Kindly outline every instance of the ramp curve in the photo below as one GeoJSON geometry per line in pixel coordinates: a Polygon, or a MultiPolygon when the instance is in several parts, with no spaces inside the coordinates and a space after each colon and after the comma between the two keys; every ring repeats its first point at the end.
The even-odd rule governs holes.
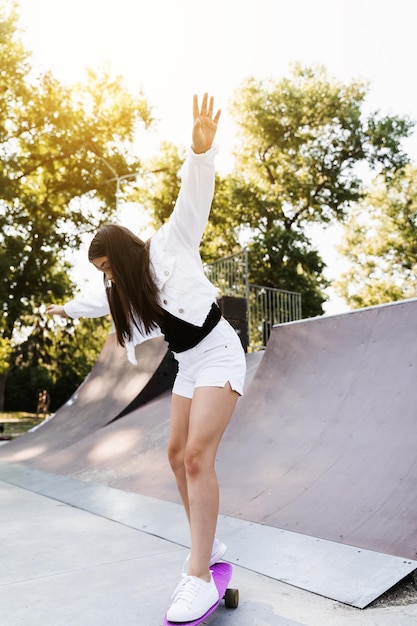
{"type": "Polygon", "coordinates": [[[10,461],[19,462],[46,458],[56,452],[58,454],[125,413],[129,407],[137,407],[171,386],[175,376],[176,366],[163,338],[156,338],[147,341],[136,347],[138,365],[134,366],[127,361],[125,349],[117,345],[115,333],[110,333],[96,362],[90,373],[70,398],[56,413],[53,417],[34,430],[0,447],[0,461],[10,461]]]}
{"type": "MultiPolygon", "coordinates": [[[[416,524],[417,512],[417,457],[415,453],[417,390],[417,300],[410,300],[339,315],[304,320],[274,327],[262,360],[224,435],[217,459],[217,469],[221,484],[221,512],[228,515],[308,535],[414,560],[417,554],[416,524]]],[[[125,489],[174,501],[179,501],[166,463],[165,450],[168,429],[169,393],[140,408],[74,446],[45,469],[76,475],[85,480],[94,480],[125,489]],[[131,453],[123,443],[119,456],[116,447],[108,446],[108,456],[103,455],[103,443],[113,437],[130,437],[131,453]]]]}
{"type": "MultiPolygon", "coordinates": [[[[417,299],[336,315],[279,325],[273,329],[267,348],[223,438],[217,460],[217,469],[221,487],[221,514],[267,529],[280,529],[284,534],[283,552],[274,557],[274,574],[282,580],[315,590],[317,575],[330,587],[339,581],[341,589],[328,597],[343,598],[345,584],[376,586],[366,598],[376,597],[393,584],[392,576],[385,580],[376,564],[367,577],[329,556],[328,547],[349,548],[348,555],[360,555],[361,551],[400,559],[411,570],[416,564],[417,473],[415,408],[417,404],[417,299]],[[319,543],[322,550],[313,565],[302,549],[297,553],[292,543],[295,536],[319,543]],[[299,582],[298,573],[293,579],[294,557],[307,578],[310,571],[314,572],[313,581],[299,582]]],[[[179,500],[166,457],[170,392],[166,392],[125,416],[85,435],[63,449],[51,449],[48,453],[9,459],[34,467],[174,502],[179,500]]],[[[255,553],[246,563],[252,564],[260,557],[255,553]]]]}

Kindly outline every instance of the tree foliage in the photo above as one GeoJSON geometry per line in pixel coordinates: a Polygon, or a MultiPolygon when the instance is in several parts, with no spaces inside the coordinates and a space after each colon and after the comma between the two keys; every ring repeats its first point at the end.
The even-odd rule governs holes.
{"type": "Polygon", "coordinates": [[[113,77],[106,73],[89,72],[86,82],[70,87],[62,85],[50,72],[36,76],[30,63],[30,55],[22,45],[16,6],[13,2],[3,2],[0,7],[0,53],[2,60],[0,71],[0,199],[0,270],[3,279],[0,283],[0,336],[19,346],[25,321],[41,302],[60,302],[74,293],[74,286],[69,279],[66,252],[79,244],[84,234],[95,230],[99,223],[111,217],[114,211],[117,178],[137,171],[141,167],[138,158],[132,156],[132,145],[138,123],[147,128],[153,121],[150,109],[142,93],[133,94],[128,91],[120,77],[113,77]]]}
{"type": "Polygon", "coordinates": [[[340,251],[349,263],[349,268],[335,284],[335,288],[348,304],[354,308],[374,305],[417,296],[417,170],[415,166],[408,166],[404,172],[399,173],[388,185],[382,181],[377,182],[365,200],[356,207],[345,227],[345,235],[340,251]]]}
{"type": "Polygon", "coordinates": [[[106,318],[73,320],[69,319],[56,321],[37,311],[32,320],[26,319],[27,324],[33,322],[32,330],[25,341],[20,344],[11,361],[9,374],[6,382],[5,409],[35,411],[38,393],[44,389],[48,390],[51,400],[50,411],[55,411],[67,400],[88,374],[93,366],[102,347],[110,329],[110,320],[106,318]]]}
{"type": "Polygon", "coordinates": [[[136,192],[134,199],[138,202],[142,204],[151,216],[152,226],[156,229],[160,226],[168,219],[172,212],[179,192],[181,181],[180,176],[180,172],[185,155],[181,153],[177,147],[167,142],[162,142],[160,146],[160,152],[148,161],[144,167],[144,173],[141,186],[136,192]]]}
{"type": "Polygon", "coordinates": [[[305,68],[295,65],[291,76],[280,81],[260,81],[250,78],[239,88],[232,104],[232,111],[241,131],[239,147],[236,153],[236,179],[234,185],[234,209],[241,223],[253,231],[249,244],[251,255],[251,281],[277,287],[302,291],[304,316],[320,314],[325,297],[322,290],[326,285],[323,275],[325,265],[306,234],[309,224],[327,224],[345,219],[351,207],[365,195],[365,172],[373,170],[387,181],[408,162],[408,158],[400,144],[409,134],[413,123],[407,118],[383,117],[377,111],[366,117],[363,111],[367,85],[354,81],[344,84],[330,78],[323,67],[305,68]]]}

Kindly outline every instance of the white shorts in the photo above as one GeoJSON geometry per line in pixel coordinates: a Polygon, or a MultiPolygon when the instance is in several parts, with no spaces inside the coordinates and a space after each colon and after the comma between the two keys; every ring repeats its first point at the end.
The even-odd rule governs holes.
{"type": "Polygon", "coordinates": [[[178,362],[178,372],[172,389],[173,393],[192,399],[195,387],[224,387],[228,381],[232,389],[242,395],[246,370],[246,357],[240,340],[236,332],[226,319],[222,318],[211,332],[199,343],[195,347],[180,353],[174,353],[175,358],[178,362]]]}

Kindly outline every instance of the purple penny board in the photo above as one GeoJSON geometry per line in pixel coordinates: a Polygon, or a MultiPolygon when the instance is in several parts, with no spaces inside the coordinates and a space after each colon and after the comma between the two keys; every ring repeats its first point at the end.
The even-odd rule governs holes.
{"type": "MultiPolygon", "coordinates": [[[[229,563],[221,562],[210,567],[219,595],[219,600],[202,616],[194,621],[182,622],[179,624],[185,624],[188,626],[197,626],[210,616],[217,608],[222,600],[232,576],[232,567],[229,563]]],[[[166,615],[164,617],[163,626],[178,626],[179,622],[168,622],[166,615]]]]}

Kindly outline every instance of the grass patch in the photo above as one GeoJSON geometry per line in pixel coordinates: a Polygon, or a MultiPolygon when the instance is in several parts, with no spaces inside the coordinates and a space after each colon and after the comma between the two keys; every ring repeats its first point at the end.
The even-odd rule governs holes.
{"type": "Polygon", "coordinates": [[[0,439],[12,439],[18,437],[43,421],[43,416],[39,417],[35,414],[24,412],[0,412],[0,439]]]}

